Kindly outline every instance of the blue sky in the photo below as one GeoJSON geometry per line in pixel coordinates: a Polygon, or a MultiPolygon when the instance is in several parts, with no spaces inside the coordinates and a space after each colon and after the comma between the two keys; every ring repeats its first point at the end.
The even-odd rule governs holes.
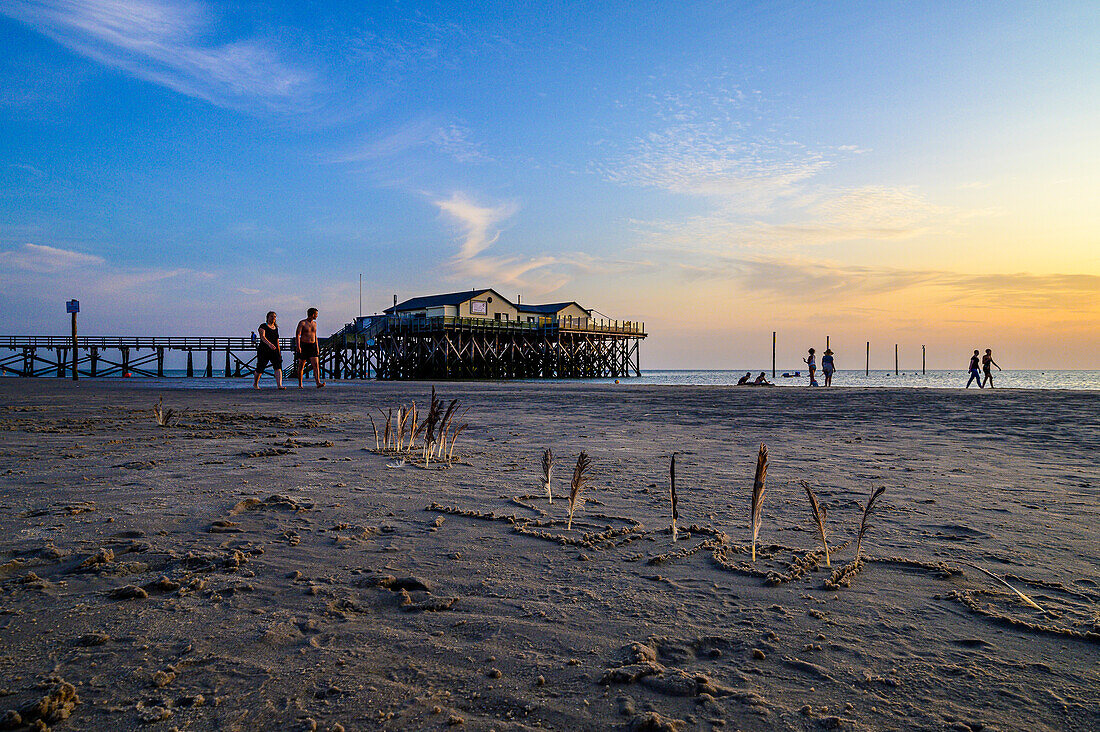
{"type": "Polygon", "coordinates": [[[365,312],[384,308],[393,298],[486,285],[529,301],[576,299],[616,318],[646,320],[652,335],[645,348],[648,366],[749,367],[770,358],[770,331],[779,330],[791,356],[831,335],[835,344],[930,343],[930,364],[949,368],[981,339],[1017,366],[1088,366],[1100,341],[1100,218],[1097,201],[1100,10],[1095,3],[637,3],[606,4],[334,3],[210,3],[167,0],[6,1],[0,10],[0,316],[0,332],[61,332],[65,298],[82,298],[85,333],[247,334],[272,307],[289,322],[310,304],[322,309],[322,329],[336,329],[358,312],[358,274],[363,272],[365,312]]]}

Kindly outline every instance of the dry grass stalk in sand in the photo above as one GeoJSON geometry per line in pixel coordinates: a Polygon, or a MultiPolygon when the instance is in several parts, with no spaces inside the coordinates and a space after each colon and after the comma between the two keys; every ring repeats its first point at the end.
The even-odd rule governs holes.
{"type": "Polygon", "coordinates": [[[390,408],[388,414],[379,407],[380,412],[385,419],[383,438],[383,449],[384,451],[389,449],[391,431],[391,427],[393,412],[392,408],[390,408]]]}
{"type": "Polygon", "coordinates": [[[433,385],[429,411],[424,423],[424,448],[423,452],[425,469],[429,463],[430,457],[437,438],[436,430],[442,415],[442,402],[436,398],[435,388],[433,385]]]}
{"type": "Polygon", "coordinates": [[[859,562],[861,555],[861,549],[862,543],[867,527],[867,521],[873,509],[875,502],[885,491],[885,487],[879,487],[873,491],[865,507],[861,520],[859,531],[857,537],[857,542],[854,562],[859,562]]]}
{"type": "Polygon", "coordinates": [[[582,490],[590,482],[590,475],[591,461],[584,450],[579,455],[570,485],[569,504],[569,513],[567,525],[567,530],[571,530],[571,526],[576,505],[577,500],[582,490]]]}
{"type": "Polygon", "coordinates": [[[987,575],[1013,592],[1027,605],[1042,612],[1047,612],[1030,598],[1003,579],[993,573],[988,571],[973,563],[964,561],[964,563],[987,575]]]}
{"type": "Polygon", "coordinates": [[[813,516],[819,530],[819,534],[823,545],[825,556],[826,566],[831,568],[829,549],[826,538],[825,526],[826,514],[826,508],[820,505],[808,482],[801,479],[800,484],[805,490],[809,500],[813,516]]]}
{"type": "Polygon", "coordinates": [[[179,415],[172,409],[163,409],[162,405],[163,397],[160,398],[153,408],[154,415],[156,423],[162,427],[167,427],[179,421],[179,415]]]}
{"type": "Polygon", "coordinates": [[[551,448],[545,448],[542,459],[542,470],[543,480],[546,490],[548,498],[548,502],[552,505],[552,496],[551,479],[553,464],[553,458],[551,448]]]}
{"type": "Polygon", "coordinates": [[[403,448],[408,416],[406,408],[402,406],[398,410],[397,428],[396,449],[399,454],[403,448]]]}
{"type": "Polygon", "coordinates": [[[464,430],[469,426],[468,423],[462,423],[453,433],[451,437],[449,449],[447,455],[447,462],[449,466],[452,463],[455,444],[459,435],[464,430]]]}
{"type": "Polygon", "coordinates": [[[417,421],[418,417],[418,411],[415,401],[411,403],[410,413],[411,413],[409,429],[409,439],[407,449],[410,453],[413,449],[416,436],[418,433],[417,421]]]}
{"type": "Polygon", "coordinates": [[[671,457],[670,468],[670,491],[672,518],[671,528],[672,540],[675,544],[678,534],[677,528],[678,510],[675,476],[676,476],[676,453],[674,452],[671,457]]]}
{"type": "Polygon", "coordinates": [[[766,445],[761,444],[758,455],[758,459],[755,476],[751,504],[752,553],[752,561],[755,562],[755,550],[762,517],[762,509],[768,465],[768,451],[766,445]]]}
{"type": "Polygon", "coordinates": [[[378,430],[375,422],[372,415],[368,411],[368,416],[370,420],[374,434],[375,444],[376,442],[376,451],[380,451],[380,443],[378,430]]]}
{"type": "Polygon", "coordinates": [[[455,410],[458,404],[458,399],[452,399],[442,417],[439,428],[439,437],[437,451],[437,457],[442,458],[447,447],[448,433],[455,410]]]}

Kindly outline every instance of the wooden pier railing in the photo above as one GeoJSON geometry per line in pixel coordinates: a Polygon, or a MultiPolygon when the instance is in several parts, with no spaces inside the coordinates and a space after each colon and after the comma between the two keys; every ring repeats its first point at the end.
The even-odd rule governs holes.
{"type": "MultiPolygon", "coordinates": [[[[329,337],[319,339],[319,363],[322,378],[348,379],[457,378],[545,378],[623,376],[640,374],[638,343],[647,336],[643,322],[541,317],[533,321],[499,320],[482,318],[378,316],[351,323],[329,337]]],[[[0,336],[0,376],[64,376],[74,373],[88,377],[123,376],[165,378],[165,357],[169,352],[186,353],[186,377],[229,378],[255,375],[256,345],[250,337],[79,336],[75,340],[69,336],[0,336]]],[[[293,339],[282,338],[279,346],[290,355],[293,339]]],[[[284,358],[286,376],[293,375],[293,357],[284,358]]]]}

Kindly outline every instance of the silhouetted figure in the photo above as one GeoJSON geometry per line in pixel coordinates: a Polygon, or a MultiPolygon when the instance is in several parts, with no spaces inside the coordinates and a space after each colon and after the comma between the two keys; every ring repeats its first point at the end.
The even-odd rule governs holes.
{"type": "Polygon", "coordinates": [[[970,384],[976,382],[980,388],[983,388],[981,374],[979,369],[980,355],[979,350],[975,349],[970,360],[969,369],[970,378],[969,378],[965,388],[969,388],[970,384]]]}
{"type": "Polygon", "coordinates": [[[999,372],[1001,368],[993,359],[991,353],[991,349],[986,348],[985,354],[982,358],[982,366],[985,378],[983,386],[987,385],[991,388],[994,388],[991,366],[996,366],[999,372]]]}

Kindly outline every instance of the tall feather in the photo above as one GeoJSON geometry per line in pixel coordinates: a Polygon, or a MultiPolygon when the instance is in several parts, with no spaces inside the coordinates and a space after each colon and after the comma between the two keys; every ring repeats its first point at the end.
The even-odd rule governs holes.
{"type": "Polygon", "coordinates": [[[677,542],[677,532],[678,509],[676,486],[676,452],[672,453],[670,465],[670,492],[672,515],[672,520],[671,529],[673,542],[677,542]]]}
{"type": "Polygon", "coordinates": [[[866,532],[868,519],[872,511],[876,500],[886,491],[885,487],[879,487],[872,492],[864,509],[857,538],[857,544],[854,561],[858,562],[860,558],[862,541],[866,532]]]}
{"type": "Polygon", "coordinates": [[[819,530],[819,534],[824,548],[826,563],[826,567],[831,567],[829,548],[826,539],[825,525],[826,515],[826,508],[820,505],[809,483],[802,479],[800,483],[806,492],[809,500],[813,516],[819,530]]]}
{"type": "Polygon", "coordinates": [[[553,464],[553,456],[550,448],[545,448],[542,459],[542,468],[543,480],[548,497],[548,501],[552,506],[552,496],[551,479],[553,464]]]}
{"type": "Polygon", "coordinates": [[[760,445],[752,495],[751,506],[752,552],[752,561],[755,561],[755,550],[762,517],[762,509],[768,465],[768,450],[765,444],[760,445]]]}
{"type": "Polygon", "coordinates": [[[577,499],[584,487],[589,483],[590,475],[591,461],[584,450],[579,454],[571,482],[569,498],[569,516],[566,530],[570,530],[577,499]]]}

